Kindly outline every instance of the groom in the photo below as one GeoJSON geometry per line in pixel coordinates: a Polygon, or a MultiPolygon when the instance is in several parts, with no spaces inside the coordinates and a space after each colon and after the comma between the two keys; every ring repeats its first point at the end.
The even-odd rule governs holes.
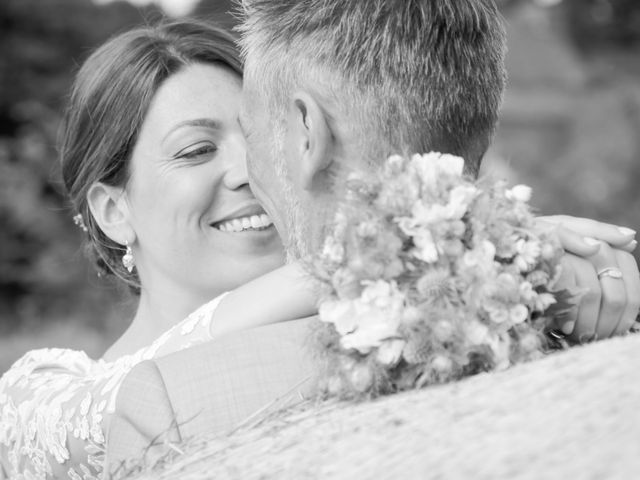
{"type": "MultiPolygon", "coordinates": [[[[243,108],[240,121],[248,142],[248,160],[252,188],[274,221],[291,258],[300,258],[319,248],[335,208],[334,181],[350,169],[373,168],[390,153],[444,151],[465,157],[467,173],[475,175],[494,131],[505,80],[504,64],[505,42],[501,19],[492,0],[245,0],[247,17],[242,29],[246,58],[243,108]]],[[[304,397],[313,363],[303,346],[310,320],[299,320],[238,332],[205,345],[141,364],[128,375],[120,390],[108,440],[107,460],[112,466],[130,456],[138,455],[156,438],[176,443],[194,434],[225,430],[278,399],[276,406],[304,397]]],[[[581,271],[566,282],[582,278],[578,285],[596,282],[602,298],[587,298],[569,321],[589,335],[607,336],[627,331],[637,313],[638,274],[635,263],[628,254],[604,244],[590,246],[561,228],[567,245],[579,254],[591,256],[588,260],[572,257],[581,271]],[[612,265],[621,269],[626,279],[597,278],[595,271],[612,265]]],[[[596,236],[620,246],[631,241],[632,233],[617,232],[613,226],[587,224],[577,219],[572,226],[582,235],[596,236]]]]}
{"type": "MultiPolygon", "coordinates": [[[[247,159],[252,190],[271,216],[291,258],[304,258],[321,248],[339,199],[334,180],[344,178],[347,171],[375,168],[391,154],[439,151],[464,157],[467,174],[475,176],[494,133],[505,82],[505,36],[502,21],[493,0],[384,0],[367,2],[355,0],[245,0],[246,19],[241,28],[245,64],[243,99],[240,120],[248,145],[247,159]]],[[[627,332],[637,315],[640,286],[635,261],[625,252],[615,251],[608,244],[590,245],[560,229],[565,249],[590,257],[590,261],[565,258],[565,287],[588,287],[579,312],[573,312],[569,322],[576,323],[578,313],[581,318],[571,333],[575,342],[627,332]],[[596,273],[610,267],[623,269],[623,282],[609,278],[598,279],[596,273]]],[[[632,240],[633,236],[590,229],[588,221],[568,219],[571,228],[588,237],[594,236],[620,244],[632,240]]]]}

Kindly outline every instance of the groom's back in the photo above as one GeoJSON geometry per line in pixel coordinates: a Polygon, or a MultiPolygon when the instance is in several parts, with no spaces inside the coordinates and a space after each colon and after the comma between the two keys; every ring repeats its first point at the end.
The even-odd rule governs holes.
{"type": "Polygon", "coordinates": [[[116,409],[112,419],[107,442],[107,464],[112,472],[129,458],[154,456],[152,445],[159,445],[160,451],[165,452],[166,442],[177,443],[197,435],[208,434],[223,434],[254,417],[263,419],[269,412],[301,401],[314,390],[313,359],[307,346],[313,319],[299,319],[231,333],[213,341],[159,358],[139,364],[126,376],[118,393],[116,409]]]}

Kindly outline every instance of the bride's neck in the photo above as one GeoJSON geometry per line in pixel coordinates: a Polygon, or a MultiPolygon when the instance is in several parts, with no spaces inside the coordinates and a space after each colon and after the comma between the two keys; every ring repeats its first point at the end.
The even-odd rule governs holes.
{"type": "Polygon", "coordinates": [[[123,355],[131,354],[149,345],[162,334],[180,322],[200,306],[215,297],[215,291],[211,296],[193,295],[180,291],[176,288],[157,289],[152,292],[143,288],[141,292],[136,313],[129,327],[124,333],[107,351],[103,357],[106,360],[111,361],[123,355]]]}

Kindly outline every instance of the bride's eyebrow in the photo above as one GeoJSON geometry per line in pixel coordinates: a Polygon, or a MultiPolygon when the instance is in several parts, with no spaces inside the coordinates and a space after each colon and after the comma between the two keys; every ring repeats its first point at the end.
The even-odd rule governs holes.
{"type": "Polygon", "coordinates": [[[173,133],[179,129],[185,127],[204,127],[212,129],[221,129],[221,123],[217,120],[210,118],[199,118],[195,119],[191,119],[180,122],[172,127],[167,133],[164,138],[165,139],[173,133]]]}

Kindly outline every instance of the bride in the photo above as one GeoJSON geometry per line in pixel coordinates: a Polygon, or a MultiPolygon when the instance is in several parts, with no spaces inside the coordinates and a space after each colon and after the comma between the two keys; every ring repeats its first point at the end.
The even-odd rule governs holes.
{"type": "Polygon", "coordinates": [[[107,42],[88,59],[78,73],[67,110],[61,153],[64,181],[99,269],[124,281],[139,298],[137,310],[127,332],[96,362],[80,351],[49,349],[28,352],[0,379],[0,463],[9,476],[20,478],[93,478],[100,473],[106,431],[118,386],[124,375],[140,361],[183,349],[239,328],[311,315],[315,310],[313,297],[301,281],[296,265],[283,266],[283,248],[277,232],[249,188],[245,163],[245,143],[237,121],[241,87],[241,65],[233,37],[216,27],[193,21],[181,21],[134,29],[107,42]]]}
{"type": "MultiPolygon", "coordinates": [[[[59,349],[28,351],[0,380],[0,477],[94,479],[103,472],[105,439],[120,382],[132,367],[143,360],[163,356],[235,330],[315,314],[316,297],[298,264],[283,266],[283,249],[276,230],[249,188],[245,163],[245,142],[237,120],[240,101],[242,67],[233,37],[212,25],[191,20],[181,20],[137,28],[113,38],[90,56],[78,73],[67,110],[61,155],[65,185],[100,272],[118,277],[139,297],[137,310],[128,330],[99,360],[91,360],[84,352],[59,349]]],[[[564,220],[577,226],[582,235],[597,236],[611,227],[564,220]]],[[[632,234],[603,235],[620,246],[631,241],[632,234]]],[[[596,275],[586,259],[573,277],[596,275]]],[[[581,237],[564,229],[565,247],[581,242],[581,237]]],[[[596,247],[582,246],[582,251],[594,251],[596,247]]]]}

